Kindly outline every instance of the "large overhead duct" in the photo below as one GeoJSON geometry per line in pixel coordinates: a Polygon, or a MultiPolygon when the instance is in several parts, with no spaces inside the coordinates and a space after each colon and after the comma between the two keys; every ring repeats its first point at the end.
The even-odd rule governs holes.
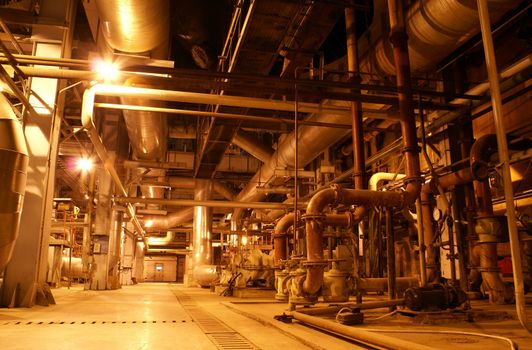
{"type": "Polygon", "coordinates": [[[0,192],[0,273],[3,272],[12,255],[13,250],[19,231],[20,218],[25,190],[26,182],[26,171],[28,164],[28,154],[21,123],[17,120],[13,111],[9,103],[3,94],[0,94],[0,185],[2,189],[0,192]]]}
{"type": "MultiPolygon", "coordinates": [[[[478,16],[475,12],[475,0],[462,1],[456,0],[429,0],[415,2],[407,12],[406,30],[409,37],[409,54],[414,55],[410,65],[413,72],[423,70],[435,64],[470,38],[479,32],[478,16]],[[433,54],[427,53],[420,60],[419,55],[423,48],[430,52],[433,46],[436,47],[433,54]],[[452,24],[447,25],[450,17],[454,30],[444,30],[452,24]],[[427,17],[428,12],[432,17],[427,17]]],[[[274,175],[276,168],[293,168],[295,158],[295,135],[292,131],[279,146],[278,150],[272,155],[270,161],[266,162],[238,195],[237,200],[246,202],[267,200],[266,194],[257,192],[255,184],[268,182],[274,175]]],[[[332,128],[307,126],[300,126],[298,141],[299,145],[298,162],[299,167],[306,166],[322,152],[343,137],[347,135],[352,131],[332,128]]],[[[395,74],[391,44],[386,36],[381,36],[380,40],[374,44],[378,54],[364,57],[360,63],[361,71],[368,72],[386,72],[390,74],[395,74]]],[[[314,114],[307,120],[331,123],[346,124],[350,123],[350,117],[345,115],[322,114],[318,115],[314,114]]],[[[520,1],[510,0],[508,1],[488,1],[493,7],[492,15],[496,20],[520,1]]],[[[233,229],[243,213],[243,209],[236,209],[233,219],[233,229]]],[[[373,25],[370,31],[377,29],[373,25]]],[[[375,5],[376,9],[383,7],[375,5]]]]}
{"type": "MultiPolygon", "coordinates": [[[[98,0],[97,5],[102,25],[102,31],[108,45],[112,50],[116,50],[126,54],[142,55],[148,58],[167,59],[169,32],[169,0],[157,0],[148,2],[140,0],[127,1],[123,0],[98,0]]],[[[164,161],[167,147],[167,127],[166,118],[159,113],[123,110],[123,114],[134,156],[138,159],[164,161]]],[[[164,107],[163,102],[129,98],[122,98],[122,103],[164,107]]],[[[153,198],[161,198],[164,194],[164,188],[146,186],[141,189],[144,195],[153,198]]],[[[136,78],[126,81],[126,85],[145,85],[144,80],[136,78]]],[[[159,171],[157,176],[164,176],[164,171],[159,171]]]]}

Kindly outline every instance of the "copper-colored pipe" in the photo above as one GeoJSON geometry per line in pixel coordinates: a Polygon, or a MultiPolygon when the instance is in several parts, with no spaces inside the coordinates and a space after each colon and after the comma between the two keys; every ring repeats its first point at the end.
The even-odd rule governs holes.
{"type": "Polygon", "coordinates": [[[294,225],[295,215],[294,213],[289,213],[279,220],[275,226],[273,238],[274,238],[274,265],[277,269],[281,266],[281,260],[288,260],[287,235],[287,231],[290,227],[294,225]]]}
{"type": "MultiPolygon", "coordinates": [[[[489,134],[481,137],[472,145],[470,156],[470,163],[472,175],[475,180],[473,183],[476,198],[477,210],[477,217],[480,218],[493,216],[493,208],[491,192],[488,178],[488,169],[489,161],[492,155],[497,152],[497,141],[495,136],[489,134]]],[[[479,242],[477,248],[473,250],[473,254],[478,254],[474,260],[479,260],[481,274],[483,280],[487,286],[490,302],[495,303],[500,303],[513,302],[513,294],[509,288],[500,277],[498,264],[497,243],[487,242],[479,242]]]]}
{"type": "Polygon", "coordinates": [[[480,180],[487,179],[488,175],[489,167],[489,163],[491,156],[497,152],[497,145],[496,136],[493,134],[488,134],[480,137],[476,140],[472,146],[470,153],[470,164],[472,175],[475,180],[480,180]]]}

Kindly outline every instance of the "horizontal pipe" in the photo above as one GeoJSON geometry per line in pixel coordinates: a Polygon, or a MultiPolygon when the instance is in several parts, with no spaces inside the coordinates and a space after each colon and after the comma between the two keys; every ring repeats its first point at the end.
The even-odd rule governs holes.
{"type": "Polygon", "coordinates": [[[368,330],[344,325],[336,323],[333,321],[304,314],[300,312],[292,312],[291,315],[297,320],[306,324],[333,332],[349,338],[388,349],[403,350],[434,350],[435,348],[389,336],[379,333],[374,333],[368,330]]]}
{"type": "MultiPolygon", "coordinates": [[[[249,208],[262,209],[289,209],[294,206],[291,204],[264,202],[250,202],[228,201],[202,200],[172,199],[142,198],[132,197],[115,197],[114,201],[118,203],[126,203],[157,204],[162,205],[185,206],[201,206],[217,208],[241,208],[245,209],[249,208]]],[[[298,206],[303,209],[307,203],[303,202],[298,206]]]]}
{"type": "Polygon", "coordinates": [[[297,311],[304,314],[313,316],[324,315],[335,313],[339,312],[342,308],[357,309],[363,310],[372,309],[385,308],[393,306],[399,306],[404,304],[404,299],[392,299],[394,300],[377,301],[373,301],[358,303],[349,303],[331,306],[325,307],[305,308],[297,311]]]}
{"type": "MultiPolygon", "coordinates": [[[[279,124],[293,125],[293,120],[288,118],[275,117],[259,116],[246,114],[230,113],[199,111],[184,109],[166,108],[162,107],[107,103],[96,103],[95,107],[99,108],[138,111],[148,111],[169,114],[184,115],[196,117],[215,117],[221,119],[232,119],[250,121],[269,122],[279,124]]],[[[351,124],[336,123],[331,123],[307,120],[298,121],[298,123],[302,125],[324,127],[339,129],[351,129],[351,124]]],[[[372,114],[372,118],[379,119],[389,119],[396,120],[397,118],[388,113],[384,113],[380,110],[367,109],[363,109],[363,112],[372,114]]]]}

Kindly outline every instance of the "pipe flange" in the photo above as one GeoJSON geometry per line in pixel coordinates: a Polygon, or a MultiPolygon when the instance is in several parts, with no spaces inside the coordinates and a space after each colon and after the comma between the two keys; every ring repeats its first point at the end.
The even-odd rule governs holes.
{"type": "Polygon", "coordinates": [[[306,214],[302,216],[303,221],[304,220],[311,221],[321,221],[325,220],[326,216],[327,215],[321,214],[306,214]]]}

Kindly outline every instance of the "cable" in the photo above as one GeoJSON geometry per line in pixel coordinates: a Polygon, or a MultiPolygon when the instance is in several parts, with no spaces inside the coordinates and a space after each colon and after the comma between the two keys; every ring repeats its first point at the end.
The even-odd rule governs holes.
{"type": "Polygon", "coordinates": [[[482,337],[500,340],[507,342],[510,346],[510,350],[518,350],[518,346],[516,345],[514,341],[506,337],[494,335],[479,333],[459,331],[420,330],[405,330],[389,329],[391,330],[385,329],[377,329],[367,328],[368,331],[387,333],[418,333],[441,334],[445,334],[466,335],[473,336],[482,337]]]}

